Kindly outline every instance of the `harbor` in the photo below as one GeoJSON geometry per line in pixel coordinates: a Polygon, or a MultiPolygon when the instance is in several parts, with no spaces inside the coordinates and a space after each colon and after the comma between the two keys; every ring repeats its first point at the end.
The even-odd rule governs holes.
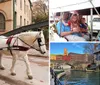
{"type": "MultiPolygon", "coordinates": [[[[100,75],[99,77],[100,73],[100,51],[99,47],[100,47],[99,43],[81,43],[81,44],[79,43],[75,44],[69,43],[65,44],[59,43],[58,45],[56,42],[56,44],[52,43],[52,44],[56,45],[57,44],[57,46],[59,45],[61,48],[59,48],[59,53],[54,55],[55,54],[51,54],[51,61],[50,70],[51,76],[50,81],[50,85],[100,85],[100,75]],[[85,51],[87,50],[83,47],[85,47],[86,45],[89,49],[89,46],[92,46],[92,50],[93,50],[90,54],[89,50],[87,54],[84,53],[84,49],[85,51]],[[83,54],[81,53],[77,53],[80,52],[83,50],[83,54]],[[81,45],[81,47],[79,47],[77,46],[81,45]],[[74,49],[73,50],[73,46],[74,44],[74,49]],[[61,49],[62,47],[64,49],[61,49]],[[62,54],[60,53],[61,51],[62,53],[62,54]]],[[[55,50],[51,47],[53,50],[53,51],[55,50]]]]}

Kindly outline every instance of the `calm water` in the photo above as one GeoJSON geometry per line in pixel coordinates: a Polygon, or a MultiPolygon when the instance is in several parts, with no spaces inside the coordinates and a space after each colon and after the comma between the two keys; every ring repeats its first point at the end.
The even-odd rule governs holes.
{"type": "Polygon", "coordinates": [[[65,85],[100,85],[100,72],[84,72],[76,71],[72,71],[70,76],[68,80],[69,81],[66,81],[67,77],[65,76],[64,76],[60,79],[62,84],[65,85]]]}

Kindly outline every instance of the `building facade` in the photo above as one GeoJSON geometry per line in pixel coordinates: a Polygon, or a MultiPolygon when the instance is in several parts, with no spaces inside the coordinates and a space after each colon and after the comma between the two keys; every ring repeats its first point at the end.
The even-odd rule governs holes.
{"type": "Polygon", "coordinates": [[[0,0],[0,34],[11,30],[13,29],[13,1],[11,0],[0,0]]]}
{"type": "Polygon", "coordinates": [[[32,10],[31,6],[32,8],[31,1],[29,0],[0,0],[0,34],[4,33],[17,28],[23,26],[28,25],[32,23],[32,10]]]}
{"type": "Polygon", "coordinates": [[[50,60],[56,60],[56,55],[50,55],[50,60]]]}
{"type": "Polygon", "coordinates": [[[94,61],[98,67],[100,64],[100,44],[98,43],[96,44],[94,44],[94,61]]]}
{"type": "Polygon", "coordinates": [[[70,56],[70,62],[83,62],[81,63],[89,62],[88,57],[88,55],[84,54],[71,53],[69,53],[68,56],[70,56]]]}
{"type": "Polygon", "coordinates": [[[62,61],[63,59],[63,55],[56,55],[56,60],[58,60],[62,61]]]}
{"type": "Polygon", "coordinates": [[[14,12],[15,18],[14,17],[15,23],[16,24],[14,24],[16,28],[23,26],[28,25],[32,23],[32,12],[31,1],[29,0],[15,0],[14,4],[15,3],[14,11],[16,12],[14,12]]]}

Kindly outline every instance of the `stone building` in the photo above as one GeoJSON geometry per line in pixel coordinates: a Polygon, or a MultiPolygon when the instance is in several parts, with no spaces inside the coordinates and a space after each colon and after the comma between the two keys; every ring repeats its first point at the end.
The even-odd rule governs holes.
{"type": "Polygon", "coordinates": [[[85,54],[81,54],[73,53],[69,53],[68,56],[70,56],[70,63],[71,61],[74,62],[72,61],[77,62],[82,62],[83,63],[91,61],[89,59],[89,55],[85,54]]]}
{"type": "Polygon", "coordinates": [[[97,44],[94,44],[94,61],[98,67],[100,64],[100,44],[99,43],[95,43],[97,44]]]}
{"type": "Polygon", "coordinates": [[[63,58],[63,55],[56,55],[56,60],[61,60],[62,62],[63,58]]]}
{"type": "Polygon", "coordinates": [[[32,23],[32,7],[31,9],[32,5],[30,0],[0,0],[0,34],[3,34],[1,33],[7,32],[14,29],[22,26],[27,25],[32,23]]]}

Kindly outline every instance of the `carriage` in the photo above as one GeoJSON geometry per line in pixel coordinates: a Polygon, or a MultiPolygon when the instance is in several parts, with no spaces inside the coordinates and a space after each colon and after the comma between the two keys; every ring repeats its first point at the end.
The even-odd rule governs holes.
{"type": "MultiPolygon", "coordinates": [[[[51,41],[62,41],[62,40],[66,42],[66,41],[66,39],[62,37],[61,38],[58,34],[57,36],[57,28],[55,28],[56,22],[59,22],[57,21],[61,20],[61,18],[63,14],[63,12],[70,12],[70,14],[74,12],[77,12],[80,16],[80,14],[84,17],[86,18],[86,22],[87,22],[89,26],[88,29],[88,34],[90,35],[89,37],[89,41],[96,41],[100,40],[100,10],[99,12],[100,8],[100,3],[98,3],[98,0],[74,0],[76,1],[71,0],[67,2],[65,1],[67,0],[61,0],[57,1],[57,0],[54,1],[50,0],[50,12],[49,10],[50,16],[50,35],[51,41]],[[59,36],[59,39],[58,39],[54,37],[58,37],[59,36]]],[[[82,41],[77,39],[75,40],[73,41],[82,41]]],[[[68,41],[71,41],[69,37],[69,40],[67,40],[68,41]]]]}

